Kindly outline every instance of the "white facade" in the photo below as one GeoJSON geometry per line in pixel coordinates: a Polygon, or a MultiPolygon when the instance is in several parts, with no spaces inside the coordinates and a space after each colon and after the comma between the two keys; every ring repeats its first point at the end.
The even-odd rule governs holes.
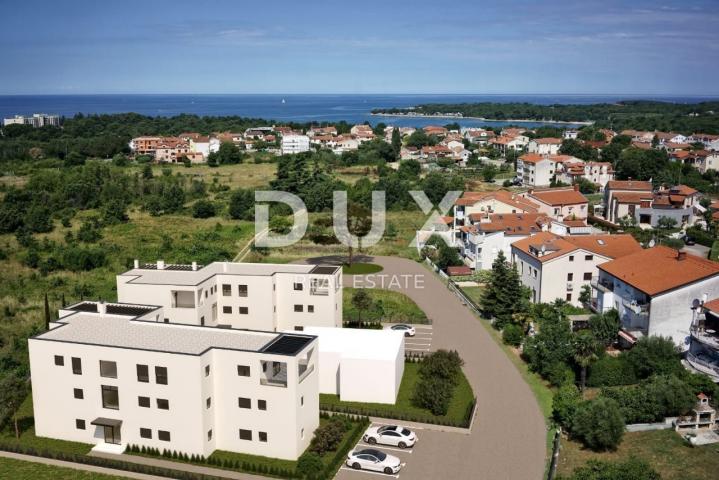
{"type": "Polygon", "coordinates": [[[391,330],[383,330],[343,329],[316,327],[308,327],[303,332],[318,337],[319,349],[319,392],[338,395],[342,401],[350,401],[395,404],[404,371],[404,333],[391,330]]]}
{"type": "Polygon", "coordinates": [[[555,173],[556,167],[556,163],[552,160],[548,158],[535,159],[533,154],[517,158],[517,178],[521,181],[523,185],[532,186],[549,186],[555,173]]]}
{"type": "Polygon", "coordinates": [[[158,305],[163,307],[166,317],[175,323],[214,326],[271,331],[298,330],[306,326],[342,327],[342,277],[341,268],[333,266],[253,264],[247,263],[215,262],[206,266],[186,266],[166,265],[159,260],[156,264],[142,265],[136,262],[135,268],[117,276],[117,294],[119,302],[158,305]]]}
{"type": "Polygon", "coordinates": [[[527,146],[528,153],[534,153],[542,155],[554,155],[558,154],[561,146],[561,141],[558,139],[533,139],[535,140],[530,140],[527,146]]]}
{"type": "Polygon", "coordinates": [[[310,138],[305,135],[285,135],[282,137],[281,150],[281,154],[294,154],[299,153],[306,152],[310,150],[310,138]]]}
{"type": "Polygon", "coordinates": [[[34,114],[30,117],[28,117],[17,115],[11,118],[4,118],[4,127],[13,124],[21,124],[30,125],[36,128],[47,126],[60,126],[60,117],[57,115],[50,115],[39,113],[41,114],[34,114]]]}
{"type": "Polygon", "coordinates": [[[294,460],[306,449],[319,422],[319,405],[316,338],[308,335],[245,331],[163,323],[156,321],[165,315],[159,307],[85,302],[61,311],[61,319],[51,324],[51,330],[29,339],[29,350],[36,435],[93,444],[103,451],[122,452],[128,443],[207,456],[217,449],[294,460]]]}

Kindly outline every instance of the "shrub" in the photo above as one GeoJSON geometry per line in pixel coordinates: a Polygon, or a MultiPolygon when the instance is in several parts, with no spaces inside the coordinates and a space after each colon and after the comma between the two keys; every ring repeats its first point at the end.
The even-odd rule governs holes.
{"type": "Polygon", "coordinates": [[[618,403],[610,398],[600,397],[595,399],[583,402],[577,407],[572,423],[572,434],[581,440],[584,445],[594,450],[615,450],[621,441],[624,433],[624,419],[621,414],[618,403]]]}
{"type": "Polygon", "coordinates": [[[440,377],[433,376],[429,377],[423,377],[417,384],[411,400],[415,406],[428,409],[436,416],[446,415],[449,407],[455,385],[450,380],[440,377]]]}
{"type": "Polygon", "coordinates": [[[502,338],[505,343],[512,346],[517,347],[521,344],[524,336],[524,332],[520,326],[515,324],[509,324],[504,327],[502,334],[502,338]]]}
{"type": "Polygon", "coordinates": [[[557,480],[661,480],[660,474],[653,469],[650,464],[642,460],[631,457],[624,461],[613,462],[597,460],[589,460],[586,465],[575,469],[573,473],[570,477],[558,477],[557,480]]]}
{"type": "Polygon", "coordinates": [[[214,204],[210,201],[205,199],[201,199],[196,202],[193,206],[192,211],[194,218],[209,218],[215,216],[216,212],[216,208],[214,204]]]}
{"type": "Polygon", "coordinates": [[[299,458],[297,464],[297,472],[305,476],[309,476],[317,473],[321,471],[324,467],[323,461],[318,454],[314,452],[309,451],[302,454],[299,458]]]}
{"type": "Polygon", "coordinates": [[[627,359],[631,365],[637,377],[640,379],[646,378],[653,374],[670,374],[674,373],[679,374],[683,369],[680,360],[680,354],[678,349],[671,338],[658,336],[652,336],[648,337],[643,337],[635,344],[633,348],[626,353],[627,359]]]}
{"type": "Polygon", "coordinates": [[[457,351],[451,351],[440,349],[427,356],[421,364],[419,370],[419,374],[423,377],[434,377],[448,380],[453,384],[457,382],[457,377],[464,362],[459,356],[457,351]]]}
{"type": "Polygon", "coordinates": [[[552,414],[555,421],[561,425],[571,429],[573,419],[578,406],[582,401],[580,391],[574,384],[568,383],[558,389],[553,398],[552,407],[552,414]]]}
{"type": "Polygon", "coordinates": [[[632,366],[627,360],[626,355],[621,355],[617,357],[607,355],[603,355],[595,363],[590,366],[587,383],[588,386],[595,387],[623,385],[635,384],[637,380],[632,366]]]}
{"type": "Polygon", "coordinates": [[[315,431],[314,436],[310,444],[309,451],[321,455],[328,451],[335,450],[341,441],[348,426],[344,419],[338,416],[334,416],[324,425],[320,427],[315,431]]]}

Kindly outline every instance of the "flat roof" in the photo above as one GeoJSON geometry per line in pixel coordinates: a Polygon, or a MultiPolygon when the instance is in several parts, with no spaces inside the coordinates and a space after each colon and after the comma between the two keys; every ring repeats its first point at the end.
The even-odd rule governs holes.
{"type": "Polygon", "coordinates": [[[305,327],[303,331],[318,338],[319,352],[336,352],[347,358],[356,358],[380,360],[395,360],[399,350],[404,343],[404,333],[400,331],[326,327],[305,327]]]}
{"type": "Polygon", "coordinates": [[[187,325],[138,320],[118,315],[90,313],[79,311],[57,321],[60,325],[33,338],[39,340],[53,341],[180,354],[199,355],[213,348],[258,352],[286,355],[294,355],[298,351],[264,351],[265,347],[283,338],[302,338],[303,346],[308,344],[315,338],[309,335],[302,335],[187,325]]]}
{"type": "Polygon", "coordinates": [[[221,262],[214,262],[204,267],[198,266],[198,270],[179,268],[175,265],[166,265],[165,269],[157,270],[155,263],[153,268],[134,268],[119,275],[132,276],[137,277],[126,282],[132,284],[197,285],[216,275],[270,276],[280,273],[299,274],[333,274],[339,267],[331,266],[327,267],[303,264],[273,264],[251,263],[221,262]],[[323,272],[327,268],[327,273],[323,272]]]}

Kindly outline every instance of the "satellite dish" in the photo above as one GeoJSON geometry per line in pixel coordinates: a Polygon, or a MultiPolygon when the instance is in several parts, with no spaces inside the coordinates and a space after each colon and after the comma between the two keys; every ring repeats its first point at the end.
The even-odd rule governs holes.
{"type": "Polygon", "coordinates": [[[700,300],[695,298],[695,299],[692,300],[692,309],[696,309],[701,305],[701,301],[700,300]]]}

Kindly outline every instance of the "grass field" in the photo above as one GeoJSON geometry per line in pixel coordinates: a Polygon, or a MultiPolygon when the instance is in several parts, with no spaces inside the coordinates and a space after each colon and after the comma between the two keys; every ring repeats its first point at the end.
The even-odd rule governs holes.
{"type": "MultiPolygon", "coordinates": [[[[215,184],[228,186],[232,189],[240,188],[255,189],[268,186],[270,181],[275,179],[277,163],[257,163],[247,162],[241,164],[212,167],[205,165],[194,165],[189,168],[183,165],[171,164],[153,165],[153,174],[157,176],[162,175],[162,170],[168,168],[175,174],[179,173],[190,178],[202,180],[208,185],[215,184]]],[[[143,166],[131,167],[140,171],[143,166]]]]}
{"type": "Polygon", "coordinates": [[[343,274],[348,275],[364,275],[368,274],[377,273],[383,270],[382,266],[376,264],[360,263],[354,263],[351,265],[343,265],[343,274]]]}
{"type": "MultiPolygon", "coordinates": [[[[425,313],[417,306],[415,302],[403,293],[381,289],[362,289],[368,292],[376,307],[374,307],[362,312],[361,321],[379,321],[395,323],[408,323],[425,324],[429,322],[425,313]],[[381,304],[382,309],[376,308],[377,303],[381,304]]],[[[343,287],[343,321],[358,321],[358,312],[352,304],[352,298],[357,289],[349,287],[343,287]]]]}
{"type": "Polygon", "coordinates": [[[425,421],[432,420],[440,422],[447,421],[457,425],[463,422],[474,399],[472,389],[463,373],[460,375],[459,382],[454,391],[447,415],[441,416],[433,415],[429,410],[417,407],[412,404],[411,398],[419,379],[419,363],[406,362],[400,389],[395,404],[352,402],[340,401],[338,395],[328,394],[320,394],[320,409],[332,409],[332,407],[348,407],[360,414],[370,416],[379,416],[389,418],[403,418],[408,420],[425,421]]]}
{"type": "Polygon", "coordinates": [[[24,461],[0,457],[0,478],[10,480],[124,480],[128,477],[121,476],[107,475],[98,473],[86,472],[69,468],[59,467],[24,461]]]}
{"type": "Polygon", "coordinates": [[[658,431],[626,433],[617,451],[600,453],[583,449],[579,443],[562,439],[558,468],[558,473],[568,475],[576,468],[585,464],[587,460],[598,459],[610,461],[625,460],[631,456],[646,460],[661,476],[662,480],[713,480],[719,477],[719,446],[713,445],[698,447],[688,446],[679,435],[672,430],[662,430],[658,431]]]}

